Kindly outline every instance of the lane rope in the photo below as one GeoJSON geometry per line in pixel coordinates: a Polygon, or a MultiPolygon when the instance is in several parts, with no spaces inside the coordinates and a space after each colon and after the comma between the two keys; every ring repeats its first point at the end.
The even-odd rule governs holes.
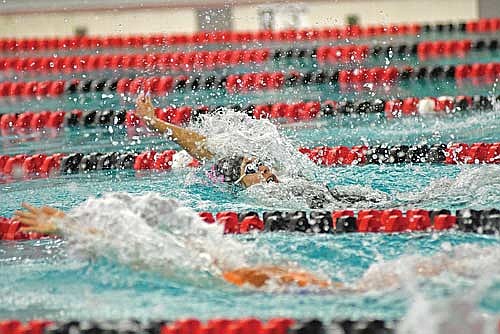
{"type": "Polygon", "coordinates": [[[79,49],[105,49],[157,47],[201,45],[206,44],[237,44],[257,42],[263,43],[274,42],[287,42],[327,40],[338,40],[401,35],[419,35],[425,33],[450,33],[457,32],[471,34],[480,34],[494,33],[500,30],[500,18],[490,18],[453,23],[425,24],[417,23],[361,26],[357,25],[346,26],[341,28],[332,27],[313,29],[292,30],[240,32],[236,31],[202,32],[191,34],[172,34],[168,35],[162,34],[119,36],[86,36],[69,38],[26,38],[22,39],[8,38],[0,39],[0,52],[17,52],[21,51],[30,52],[48,50],[54,50],[67,51],[79,49]]]}
{"type": "Polygon", "coordinates": [[[117,93],[125,95],[136,95],[142,90],[147,91],[156,96],[163,96],[170,92],[180,92],[204,90],[221,90],[229,94],[244,93],[256,91],[277,90],[286,87],[325,85],[335,87],[341,91],[364,90],[365,85],[373,85],[373,87],[387,87],[412,80],[431,85],[438,83],[445,79],[456,81],[457,85],[467,82],[476,85],[485,85],[493,83],[500,75],[500,63],[495,62],[477,63],[444,66],[439,65],[414,67],[408,66],[400,68],[394,66],[347,69],[329,69],[313,70],[306,72],[291,71],[286,73],[280,71],[270,72],[266,71],[262,72],[222,75],[202,74],[195,76],[180,75],[176,76],[159,76],[128,78],[102,78],[36,81],[23,82],[19,81],[8,81],[0,82],[0,97],[12,97],[39,98],[54,97],[79,93],[117,93]]]}
{"type": "MultiPolygon", "coordinates": [[[[243,112],[254,118],[285,119],[289,121],[305,121],[321,117],[330,117],[338,115],[363,114],[373,113],[382,114],[389,119],[410,116],[424,116],[456,113],[469,110],[484,111],[496,110],[500,105],[500,95],[496,98],[482,95],[471,96],[410,97],[399,99],[393,99],[386,101],[379,99],[360,101],[345,100],[341,101],[326,100],[322,102],[316,101],[304,101],[292,103],[285,103],[281,102],[255,105],[251,104],[244,106],[237,104],[225,106],[200,106],[196,107],[186,106],[169,106],[155,109],[156,116],[165,121],[178,125],[198,120],[199,115],[219,112],[225,108],[243,112]]],[[[105,110],[39,111],[28,111],[20,113],[9,113],[0,115],[0,135],[7,136],[16,134],[20,135],[52,129],[60,129],[68,127],[88,126],[122,126],[133,127],[144,126],[143,122],[135,116],[134,111],[106,109],[105,110]]]]}
{"type": "MultiPolygon", "coordinates": [[[[193,158],[185,159],[184,152],[180,153],[175,150],[168,150],[163,152],[147,151],[138,153],[134,152],[109,152],[103,153],[95,152],[86,154],[80,153],[63,153],[47,154],[39,153],[31,155],[19,154],[14,156],[0,155],[0,177],[3,173],[6,181],[27,178],[52,176],[60,174],[84,173],[96,170],[125,169],[160,171],[172,169],[174,162],[177,168],[200,166],[200,162],[193,158]]],[[[359,145],[351,147],[343,146],[328,147],[324,146],[309,148],[302,147],[297,149],[317,164],[325,166],[339,166],[373,164],[426,163],[461,164],[500,164],[500,143],[475,143],[470,145],[463,143],[448,143],[450,144],[416,145],[381,145],[369,146],[359,145]]]]}
{"type": "Polygon", "coordinates": [[[28,72],[77,74],[83,72],[110,70],[116,71],[120,70],[179,71],[186,72],[245,65],[261,65],[272,60],[277,61],[294,59],[316,61],[320,64],[358,64],[363,61],[373,59],[386,59],[414,57],[421,61],[432,59],[464,57],[473,51],[477,53],[497,52],[498,48],[498,39],[479,39],[475,41],[468,39],[456,40],[424,41],[412,44],[402,43],[394,45],[379,44],[371,45],[339,45],[335,46],[323,45],[314,48],[264,49],[241,49],[202,51],[131,54],[94,54],[65,56],[27,57],[8,57],[0,58],[0,71],[19,74],[28,72]]]}
{"type": "MultiPolygon", "coordinates": [[[[294,232],[310,234],[373,233],[408,233],[454,231],[482,234],[500,234],[500,210],[496,209],[479,210],[467,209],[456,210],[453,214],[451,210],[443,209],[436,210],[410,209],[405,212],[399,209],[386,209],[382,210],[368,209],[356,212],[352,210],[344,210],[328,211],[324,210],[300,211],[274,211],[259,213],[255,211],[242,212],[226,211],[219,212],[214,215],[210,212],[198,212],[204,223],[211,224],[217,223],[223,225],[225,234],[245,234],[255,232],[294,232]]],[[[32,232],[26,233],[18,230],[22,227],[21,223],[5,217],[0,217],[0,240],[14,241],[25,240],[34,240],[48,237],[40,233],[32,232]]]]}

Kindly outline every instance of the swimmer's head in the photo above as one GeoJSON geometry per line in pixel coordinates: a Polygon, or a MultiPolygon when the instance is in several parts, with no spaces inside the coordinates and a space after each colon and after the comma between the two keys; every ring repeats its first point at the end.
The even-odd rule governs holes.
{"type": "Polygon", "coordinates": [[[253,159],[249,159],[245,158],[242,162],[240,169],[240,178],[235,183],[240,184],[247,188],[253,185],[266,182],[267,183],[272,183],[270,182],[278,183],[278,178],[272,171],[270,167],[257,160],[253,159]]]}
{"type": "Polygon", "coordinates": [[[251,159],[239,156],[240,157],[229,158],[225,158],[218,161],[215,166],[215,172],[222,177],[224,182],[231,182],[235,184],[240,185],[246,188],[256,184],[263,183],[278,182],[278,179],[269,166],[260,162],[255,159],[251,159]]]}

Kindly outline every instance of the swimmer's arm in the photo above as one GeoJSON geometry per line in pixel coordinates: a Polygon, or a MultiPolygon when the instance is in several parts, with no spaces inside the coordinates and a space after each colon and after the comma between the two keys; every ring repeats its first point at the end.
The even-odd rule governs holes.
{"type": "Polygon", "coordinates": [[[145,97],[141,95],[136,99],[136,114],[142,118],[146,123],[148,127],[160,133],[170,133],[172,139],[185,149],[190,155],[200,160],[211,159],[214,154],[205,148],[206,137],[194,131],[177,126],[161,120],[156,117],[154,112],[154,108],[150,96],[145,97]]]}
{"type": "Polygon", "coordinates": [[[328,280],[321,279],[314,275],[304,270],[278,266],[261,266],[259,267],[246,267],[223,271],[223,279],[230,283],[239,286],[251,286],[257,288],[261,288],[269,284],[274,284],[278,286],[318,287],[325,289],[339,288],[342,284],[338,283],[333,283],[328,280]]]}
{"type": "MultiPolygon", "coordinates": [[[[38,208],[26,203],[22,203],[22,205],[26,210],[19,210],[15,212],[13,219],[20,222],[23,225],[20,229],[21,232],[36,232],[48,235],[52,235],[63,236],[63,232],[54,221],[59,220],[68,219],[68,216],[63,211],[47,206],[38,208]]],[[[92,228],[81,229],[83,228],[73,226],[65,225],[68,230],[78,228],[79,232],[83,232],[91,234],[98,234],[101,232],[96,229],[92,228]]]]}

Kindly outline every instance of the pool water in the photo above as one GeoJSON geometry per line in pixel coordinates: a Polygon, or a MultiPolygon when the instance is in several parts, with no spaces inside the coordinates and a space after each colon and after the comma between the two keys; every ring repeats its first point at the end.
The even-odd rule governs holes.
{"type": "MultiPolygon", "coordinates": [[[[168,280],[159,273],[135,270],[119,263],[98,259],[90,261],[67,256],[64,242],[55,239],[2,245],[1,259],[2,267],[10,270],[2,270],[2,303],[0,314],[2,318],[99,319],[136,318],[142,319],[192,317],[198,318],[259,316],[264,318],[282,316],[301,318],[319,317],[328,320],[334,318],[370,318],[397,319],[404,316],[414,293],[411,285],[400,290],[376,291],[360,294],[304,292],[270,293],[242,290],[217,282],[206,283],[201,286],[168,280]]],[[[346,282],[355,280],[375,262],[386,261],[410,255],[427,256],[459,245],[472,244],[492,251],[499,250],[497,237],[459,234],[425,235],[398,235],[394,236],[376,235],[309,236],[286,234],[267,234],[243,240],[269,247],[281,256],[286,256],[313,270],[328,273],[332,278],[346,282]]],[[[475,280],[445,274],[436,280],[421,279],[417,284],[418,293],[435,302],[448,298],[464,296],[472,299],[478,284],[475,280]]],[[[499,313],[500,286],[498,280],[492,280],[479,299],[470,301],[479,304],[481,309],[493,313],[499,313]]],[[[397,262],[386,264],[386,268],[403,265],[397,262]]]]}
{"type": "MultiPolygon", "coordinates": [[[[265,317],[277,316],[334,318],[399,318],[404,315],[415,292],[404,288],[350,294],[342,293],[325,295],[313,292],[265,293],[238,289],[210,279],[198,285],[180,281],[172,281],[156,272],[135,270],[124,264],[101,258],[91,260],[72,255],[64,241],[50,239],[15,243],[3,242],[0,247],[1,275],[1,296],[0,317],[65,319],[76,318],[172,318],[192,316],[201,318],[254,316],[265,317]]],[[[68,210],[91,197],[117,191],[134,193],[157,192],[163,196],[175,198],[198,211],[248,210],[303,209],[289,204],[269,203],[241,191],[208,183],[203,168],[160,173],[125,171],[97,172],[2,184],[2,202],[0,215],[10,216],[23,200],[39,205],[48,204],[68,210]]],[[[275,233],[241,237],[242,242],[268,246],[277,256],[289,258],[312,270],[321,272],[335,280],[351,282],[362,276],[369,267],[382,261],[401,261],[386,264],[386,268],[409,265],[404,259],[409,256],[425,257],[450,250],[459,245],[486,247],[484,252],[500,254],[498,237],[451,232],[439,234],[426,233],[393,235],[341,235],[319,236],[275,233]]],[[[500,167],[493,165],[452,165],[402,164],[320,168],[316,174],[316,181],[330,186],[359,184],[389,193],[393,207],[450,208],[448,209],[500,207],[500,167]]],[[[299,124],[281,124],[282,132],[298,145],[353,145],[364,142],[371,144],[383,142],[412,144],[457,141],[470,142],[495,140],[500,128],[497,112],[472,111],[464,114],[424,119],[411,118],[392,121],[371,117],[363,119],[342,118],[299,124]]],[[[161,137],[132,138],[123,130],[96,129],[67,129],[53,138],[12,143],[23,138],[1,137],[4,153],[75,151],[79,152],[178,148],[161,137]]],[[[459,296],[465,291],[474,290],[480,279],[444,274],[436,279],[419,279],[417,291],[433,301],[459,296]]],[[[476,302],[482,310],[494,313],[500,312],[500,285],[495,272],[488,280],[488,286],[476,302]]],[[[484,266],[492,266],[488,258],[484,266]]]]}
{"type": "MultiPolygon", "coordinates": [[[[273,233],[226,237],[269,251],[274,259],[287,259],[333,280],[351,284],[370,271],[397,272],[402,281],[398,288],[382,287],[365,292],[323,292],[311,290],[263,291],[234,288],[214,277],[198,275],[196,282],[174,278],[154,270],[140,269],[105,256],[87,257],[74,253],[69,242],[58,239],[0,243],[0,318],[34,319],[108,319],[131,318],[146,319],[190,317],[200,318],[256,316],[266,318],[279,316],[324,319],[353,318],[398,319],[404,317],[417,299],[431,305],[451,305],[455,299],[472,305],[475,312],[500,315],[500,240],[498,236],[444,232],[436,233],[317,235],[273,233]],[[431,277],[420,277],[415,273],[414,262],[443,256],[459,261],[465,272],[447,272],[431,277]]],[[[306,209],[298,198],[286,202],[270,201],[266,195],[208,182],[205,173],[209,166],[194,169],[162,172],[107,171],[7,182],[0,177],[0,216],[10,217],[23,201],[38,205],[51,205],[67,211],[90,198],[113,192],[143,193],[152,191],[176,200],[197,211],[257,211],[306,209]]],[[[500,208],[500,165],[484,165],[396,164],[337,167],[314,167],[311,172],[314,182],[331,186],[360,186],[389,194],[389,200],[380,207],[437,209],[500,208]]],[[[473,110],[446,115],[388,120],[378,115],[339,116],[298,123],[274,121],[280,133],[296,147],[325,145],[426,144],[457,142],[500,142],[500,107],[492,111],[473,110]]],[[[179,149],[177,145],[160,136],[140,136],[120,127],[73,128],[30,134],[18,134],[0,137],[0,154],[14,154],[132,151],[179,149]]],[[[399,86],[388,92],[363,92],[343,94],[330,87],[287,88],[279,92],[264,92],[232,96],[216,92],[176,93],[154,101],[163,104],[213,105],[236,103],[254,103],[311,99],[365,98],[401,96],[452,95],[482,93],[497,97],[496,85],[456,87],[453,82],[399,86]]],[[[132,108],[132,101],[118,96],[89,95],[31,101],[1,101],[1,113],[30,110],[132,108]]],[[[432,318],[438,316],[424,307],[432,318]]],[[[491,55],[487,60],[498,59],[498,55],[491,55]]],[[[365,208],[354,204],[353,209],[365,208]]]]}

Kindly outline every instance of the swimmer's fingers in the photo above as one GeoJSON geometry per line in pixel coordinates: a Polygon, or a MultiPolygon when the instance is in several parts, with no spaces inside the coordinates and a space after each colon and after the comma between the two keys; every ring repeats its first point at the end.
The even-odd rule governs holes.
{"type": "Polygon", "coordinates": [[[13,218],[14,221],[18,221],[19,222],[23,225],[32,226],[36,226],[38,223],[36,219],[36,218],[27,217],[23,216],[15,215],[13,218]]]}
{"type": "Polygon", "coordinates": [[[136,112],[140,114],[144,113],[143,112],[143,109],[147,107],[148,103],[146,98],[143,93],[141,93],[136,100],[136,112]]]}
{"type": "Polygon", "coordinates": [[[16,221],[21,223],[21,226],[26,227],[31,227],[36,226],[40,223],[39,222],[36,218],[17,216],[17,215],[13,217],[13,221],[16,221]]]}
{"type": "Polygon", "coordinates": [[[50,216],[54,216],[63,217],[64,215],[65,214],[61,211],[52,207],[45,206],[41,208],[41,211],[46,214],[50,216]]]}
{"type": "Polygon", "coordinates": [[[37,216],[38,215],[32,212],[18,210],[14,212],[15,217],[26,219],[35,219],[37,216]]]}
{"type": "Polygon", "coordinates": [[[33,232],[44,233],[40,227],[30,226],[25,226],[27,227],[22,227],[17,231],[22,232],[26,232],[24,233],[33,232]]]}
{"type": "Polygon", "coordinates": [[[40,211],[40,209],[33,206],[28,203],[24,202],[20,205],[30,212],[35,213],[33,214],[38,214],[40,211]]]}
{"type": "Polygon", "coordinates": [[[54,214],[58,212],[56,211],[59,211],[54,208],[46,206],[45,206],[41,208],[42,212],[46,213],[47,214],[54,214]]]}

